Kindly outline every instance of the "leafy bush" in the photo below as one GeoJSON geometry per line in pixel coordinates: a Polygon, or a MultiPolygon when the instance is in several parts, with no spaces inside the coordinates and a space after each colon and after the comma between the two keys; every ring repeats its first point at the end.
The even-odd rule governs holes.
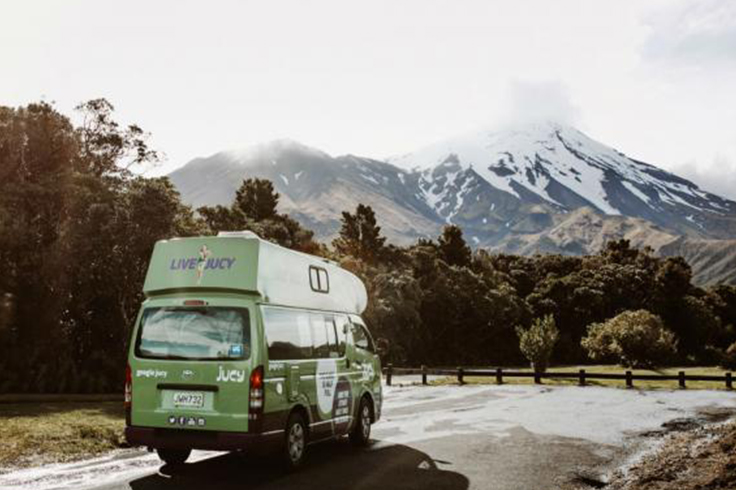
{"type": "Polygon", "coordinates": [[[736,342],[734,342],[725,352],[722,356],[720,364],[722,368],[729,369],[736,369],[736,342]]]}
{"type": "Polygon", "coordinates": [[[555,345],[559,337],[559,332],[552,315],[547,315],[543,317],[535,319],[532,325],[528,330],[521,327],[517,327],[517,333],[520,342],[519,347],[524,356],[530,361],[535,372],[541,373],[545,372],[552,354],[555,345]]]}
{"type": "Polygon", "coordinates": [[[617,362],[628,367],[653,367],[666,362],[672,358],[676,352],[676,339],[674,334],[665,328],[660,317],[644,310],[626,311],[604,322],[591,324],[588,328],[588,335],[582,339],[581,344],[591,359],[617,362]]]}

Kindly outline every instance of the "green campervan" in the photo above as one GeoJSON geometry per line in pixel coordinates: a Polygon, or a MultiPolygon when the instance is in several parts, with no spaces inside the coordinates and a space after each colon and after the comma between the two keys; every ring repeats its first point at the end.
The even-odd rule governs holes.
{"type": "Polygon", "coordinates": [[[360,316],[368,302],[365,287],[357,277],[328,260],[283,248],[263,240],[251,232],[222,233],[216,237],[176,238],[156,243],[144,286],[145,299],[133,330],[126,376],[126,439],[131,444],[156,449],[162,460],[171,464],[183,464],[192,449],[261,451],[270,449],[279,450],[290,468],[301,464],[308,444],[347,435],[355,444],[365,444],[369,440],[371,424],[380,418],[382,402],[379,359],[371,336],[360,316]]]}

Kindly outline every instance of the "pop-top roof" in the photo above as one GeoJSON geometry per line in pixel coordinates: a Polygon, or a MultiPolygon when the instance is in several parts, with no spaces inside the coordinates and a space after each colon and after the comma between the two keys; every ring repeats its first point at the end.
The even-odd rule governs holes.
{"type": "Polygon", "coordinates": [[[361,314],[367,305],[367,294],[363,283],[354,275],[331,261],[285,248],[261,239],[252,231],[221,233],[216,237],[177,238],[156,242],[144,286],[144,293],[149,297],[161,294],[194,290],[237,291],[258,294],[265,303],[361,314]]]}

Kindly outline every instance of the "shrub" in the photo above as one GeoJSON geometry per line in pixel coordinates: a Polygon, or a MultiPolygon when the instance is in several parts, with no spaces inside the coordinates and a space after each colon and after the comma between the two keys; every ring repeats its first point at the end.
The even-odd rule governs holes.
{"type": "Polygon", "coordinates": [[[516,329],[520,342],[519,347],[524,356],[530,361],[532,366],[536,372],[541,373],[545,372],[555,345],[559,337],[559,332],[552,315],[547,315],[543,317],[535,319],[532,325],[529,329],[525,329],[519,325],[516,329]]]}
{"type": "Polygon", "coordinates": [[[736,342],[734,342],[725,352],[722,356],[720,363],[722,368],[729,369],[736,369],[736,342]]]}
{"type": "Polygon", "coordinates": [[[672,358],[676,352],[676,339],[674,334],[665,328],[660,317],[644,310],[626,311],[604,322],[591,324],[587,330],[587,336],[582,339],[581,344],[591,359],[617,362],[626,367],[641,367],[650,368],[666,362],[672,358]]]}

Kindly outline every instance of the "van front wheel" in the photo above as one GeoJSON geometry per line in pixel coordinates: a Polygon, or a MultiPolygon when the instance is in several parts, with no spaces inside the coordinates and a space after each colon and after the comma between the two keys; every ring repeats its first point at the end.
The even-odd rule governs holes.
{"type": "Polygon", "coordinates": [[[157,449],[158,457],[167,464],[172,466],[176,465],[180,465],[186,462],[186,461],[190,455],[191,451],[190,449],[157,449]]]}
{"type": "Polygon", "coordinates": [[[372,415],[370,403],[368,399],[364,397],[360,403],[358,411],[358,418],[355,425],[349,435],[350,441],[357,446],[365,446],[369,443],[371,430],[371,423],[372,415]]]}

